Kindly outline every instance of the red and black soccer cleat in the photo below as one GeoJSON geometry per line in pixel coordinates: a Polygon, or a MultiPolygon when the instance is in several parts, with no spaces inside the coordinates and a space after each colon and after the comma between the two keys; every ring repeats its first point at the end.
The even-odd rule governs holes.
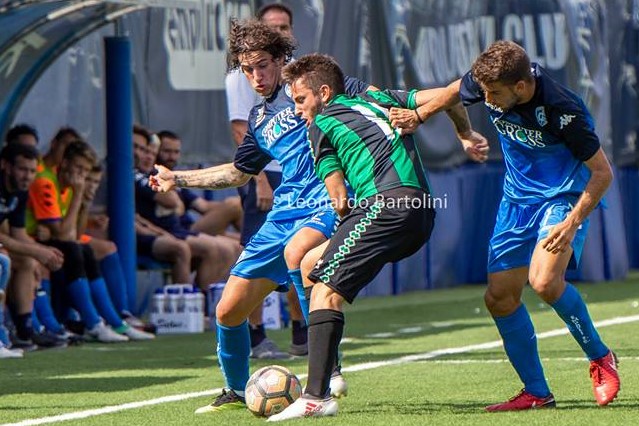
{"type": "Polygon", "coordinates": [[[592,380],[594,394],[598,405],[604,406],[615,400],[620,388],[620,380],[618,375],[617,362],[617,356],[610,350],[607,355],[603,357],[590,362],[590,376],[592,380]]]}
{"type": "Polygon", "coordinates": [[[489,412],[510,411],[527,410],[531,409],[552,408],[556,406],[555,400],[552,394],[543,398],[537,397],[529,393],[522,389],[522,391],[514,397],[503,403],[488,406],[484,409],[489,412]]]}

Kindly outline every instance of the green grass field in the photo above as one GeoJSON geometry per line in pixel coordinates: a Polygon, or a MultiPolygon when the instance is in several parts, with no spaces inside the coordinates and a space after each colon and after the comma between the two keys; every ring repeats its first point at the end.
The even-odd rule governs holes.
{"type": "MultiPolygon", "coordinates": [[[[513,424],[566,425],[636,425],[639,400],[639,275],[635,273],[623,282],[579,285],[595,321],[605,323],[599,330],[603,338],[619,354],[622,389],[617,400],[608,407],[600,408],[595,405],[588,374],[588,364],[571,336],[544,332],[566,329],[553,311],[528,290],[525,299],[535,323],[546,373],[558,404],[557,409],[518,413],[484,413],[483,406],[512,397],[522,387],[498,343],[499,336],[483,305],[483,286],[470,286],[448,290],[414,293],[393,297],[361,299],[347,309],[345,339],[343,344],[345,375],[350,385],[349,396],[340,401],[340,412],[337,417],[289,422],[334,425],[496,425],[513,424]]],[[[156,341],[115,345],[89,344],[62,350],[39,351],[17,360],[0,360],[0,424],[39,424],[180,425],[220,424],[237,425],[263,424],[264,420],[255,417],[245,410],[206,416],[193,416],[194,409],[210,402],[211,396],[196,396],[203,392],[222,387],[223,380],[216,363],[214,335],[208,332],[200,335],[161,336],[156,341]],[[73,417],[89,410],[100,410],[84,418],[73,417]],[[170,401],[157,399],[172,396],[179,400],[170,401]],[[70,420],[62,420],[61,415],[72,415],[70,420]]],[[[299,375],[306,374],[306,358],[283,363],[299,375]]],[[[290,330],[269,333],[284,348],[289,342],[290,330]]],[[[254,362],[251,369],[256,369],[271,362],[254,362]]]]}

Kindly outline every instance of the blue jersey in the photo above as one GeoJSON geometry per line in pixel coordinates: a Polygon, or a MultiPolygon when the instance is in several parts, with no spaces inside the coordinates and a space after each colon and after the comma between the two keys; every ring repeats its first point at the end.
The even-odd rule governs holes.
{"type": "MultiPolygon", "coordinates": [[[[298,218],[310,215],[321,207],[330,208],[331,204],[325,187],[315,174],[313,153],[307,135],[306,121],[295,115],[295,106],[291,96],[290,85],[277,86],[273,94],[251,110],[247,133],[235,156],[234,164],[237,169],[247,174],[256,175],[274,158],[282,166],[282,180],[280,186],[274,191],[274,205],[266,220],[282,220],[298,218]]],[[[347,93],[354,96],[365,91],[369,85],[356,79],[347,77],[345,81],[347,93]]]]}
{"type": "Polygon", "coordinates": [[[0,225],[8,218],[9,226],[13,228],[25,228],[26,207],[28,196],[28,191],[19,191],[9,192],[5,185],[5,178],[4,173],[0,173],[0,225]]]}
{"type": "MultiPolygon", "coordinates": [[[[518,105],[507,111],[486,103],[493,123],[499,135],[506,166],[506,174],[504,182],[504,196],[510,201],[522,204],[535,204],[554,197],[566,195],[578,197],[584,190],[590,177],[590,172],[584,163],[596,153],[600,146],[599,139],[595,133],[593,120],[583,101],[574,93],[551,79],[539,65],[532,63],[532,70],[536,85],[533,98],[527,103],[518,105]]],[[[465,106],[485,100],[484,93],[469,72],[461,80],[460,96],[465,106]]]]}

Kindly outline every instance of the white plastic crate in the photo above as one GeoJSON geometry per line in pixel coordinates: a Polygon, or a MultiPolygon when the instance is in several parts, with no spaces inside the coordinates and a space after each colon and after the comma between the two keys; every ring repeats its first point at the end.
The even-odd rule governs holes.
{"type": "Polygon", "coordinates": [[[171,284],[157,290],[153,297],[150,318],[151,322],[156,325],[158,334],[170,334],[199,333],[204,331],[204,297],[199,290],[195,289],[189,284],[171,284]]]}

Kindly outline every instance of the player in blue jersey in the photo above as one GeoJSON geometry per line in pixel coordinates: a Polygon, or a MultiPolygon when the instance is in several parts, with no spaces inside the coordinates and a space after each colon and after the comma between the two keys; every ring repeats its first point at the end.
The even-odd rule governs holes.
{"type": "Polygon", "coordinates": [[[601,341],[582,298],[575,287],[565,281],[566,269],[577,266],[586,237],[589,213],[599,204],[612,179],[611,167],[595,133],[593,120],[582,100],[575,94],[551,79],[539,64],[531,64],[526,52],[512,41],[497,41],[481,54],[474,63],[470,72],[448,86],[446,90],[431,102],[415,110],[396,110],[391,112],[394,124],[410,129],[440,110],[462,101],[465,106],[484,101],[498,133],[506,166],[503,195],[489,248],[488,279],[485,301],[502,337],[506,354],[524,384],[524,390],[507,402],[486,407],[488,411],[522,410],[555,406],[555,401],[546,381],[538,352],[534,328],[526,308],[520,300],[523,288],[529,282],[534,291],[557,312],[590,361],[590,370],[595,398],[599,405],[606,405],[616,398],[620,385],[615,354],[601,341]]]}
{"type": "MultiPolygon", "coordinates": [[[[198,414],[244,407],[244,389],[248,379],[250,342],[246,318],[272,290],[287,291],[289,281],[293,282],[298,292],[304,315],[308,317],[308,302],[304,297],[302,279],[299,269],[302,258],[308,251],[325,241],[334,231],[337,219],[324,184],[315,175],[312,152],[308,142],[305,121],[296,116],[289,86],[282,83],[281,69],[290,59],[295,46],[293,40],[257,20],[233,24],[229,36],[229,50],[232,68],[239,66],[256,92],[265,99],[251,110],[247,133],[235,156],[234,162],[201,170],[172,171],[157,165],[158,175],[151,177],[150,184],[155,190],[168,191],[175,187],[193,187],[219,189],[243,185],[274,159],[282,166],[282,181],[274,194],[274,204],[265,223],[249,241],[232,270],[216,310],[218,349],[218,357],[226,382],[226,389],[213,403],[197,410],[198,414]]],[[[358,80],[346,78],[347,93],[356,94],[364,91],[370,86],[358,80]]]]}

